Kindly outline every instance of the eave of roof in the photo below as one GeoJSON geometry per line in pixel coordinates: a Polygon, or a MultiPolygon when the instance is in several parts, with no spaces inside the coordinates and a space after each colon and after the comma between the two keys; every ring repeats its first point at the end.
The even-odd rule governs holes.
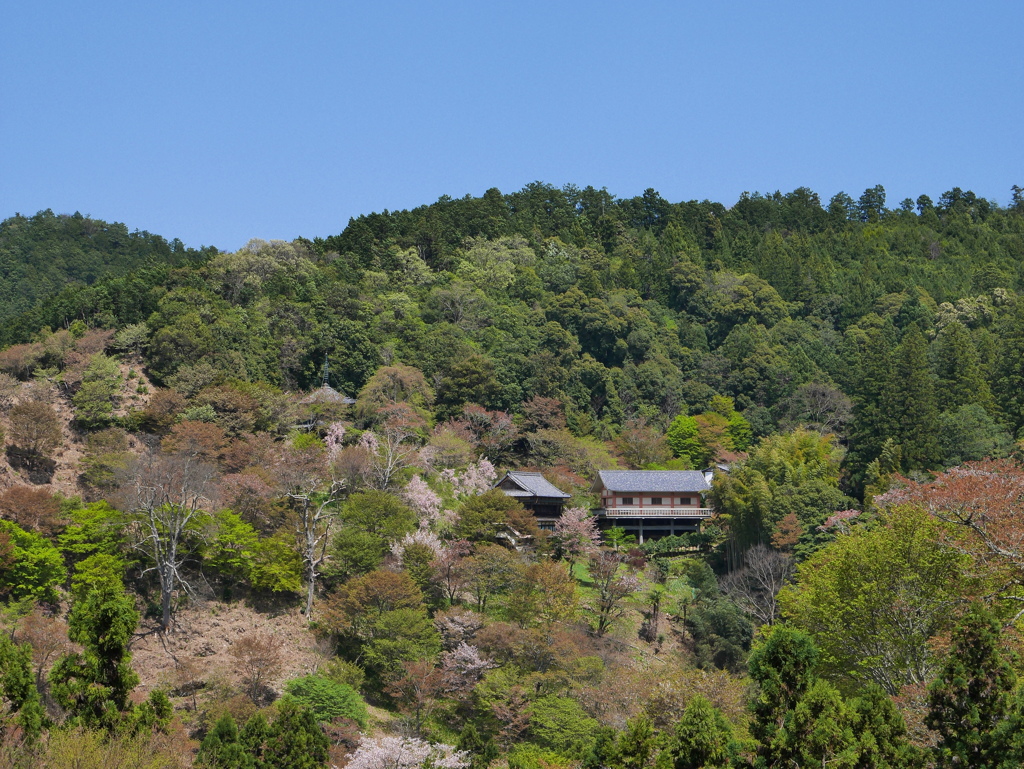
{"type": "MultiPolygon", "coordinates": [[[[571,495],[559,489],[545,479],[540,472],[509,471],[496,485],[500,485],[506,478],[512,481],[530,495],[539,497],[561,499],[569,499],[571,495]]],[[[509,495],[521,496],[513,492],[509,495]]]]}
{"type": "Polygon", "coordinates": [[[711,488],[701,471],[613,471],[601,470],[597,481],[610,491],[623,492],[690,492],[707,492],[711,488]]]}

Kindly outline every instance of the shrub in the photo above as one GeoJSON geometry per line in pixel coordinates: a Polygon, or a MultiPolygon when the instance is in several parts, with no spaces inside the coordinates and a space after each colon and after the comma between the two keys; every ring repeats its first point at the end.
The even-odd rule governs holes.
{"type": "Polygon", "coordinates": [[[286,692],[301,704],[307,707],[312,711],[318,722],[325,722],[340,717],[354,720],[364,729],[369,715],[366,706],[359,694],[350,686],[336,682],[320,675],[309,675],[288,681],[285,687],[286,692]]]}

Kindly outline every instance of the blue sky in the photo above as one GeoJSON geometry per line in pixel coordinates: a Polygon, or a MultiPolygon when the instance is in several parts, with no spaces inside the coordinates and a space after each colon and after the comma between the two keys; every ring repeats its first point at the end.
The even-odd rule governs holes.
{"type": "Polygon", "coordinates": [[[623,198],[653,187],[671,201],[708,198],[731,205],[742,192],[811,187],[826,200],[841,189],[854,196],[880,182],[890,203],[959,186],[1006,205],[1012,184],[1024,185],[1024,57],[1020,56],[1024,3],[1014,2],[637,2],[295,2],[37,2],[5,7],[0,58],[0,218],[45,209],[84,213],[186,241],[235,250],[251,237],[290,239],[338,234],[352,215],[429,203],[441,196],[479,195],[492,186],[509,193],[534,180],[602,187],[623,198]]]}

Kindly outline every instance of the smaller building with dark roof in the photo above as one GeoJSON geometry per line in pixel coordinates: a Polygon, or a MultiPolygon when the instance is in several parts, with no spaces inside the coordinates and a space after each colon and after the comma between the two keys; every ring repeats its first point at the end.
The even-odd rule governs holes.
{"type": "Polygon", "coordinates": [[[600,507],[596,510],[600,529],[620,527],[629,535],[633,535],[641,543],[648,539],[699,531],[701,521],[711,517],[713,511],[706,506],[705,496],[710,489],[708,480],[702,471],[599,471],[592,490],[601,497],[600,507]]]}
{"type": "Polygon", "coordinates": [[[533,513],[541,529],[552,530],[557,520],[561,517],[564,504],[571,496],[550,483],[538,472],[509,471],[496,483],[495,488],[502,490],[506,495],[516,498],[529,510],[533,513]]]}

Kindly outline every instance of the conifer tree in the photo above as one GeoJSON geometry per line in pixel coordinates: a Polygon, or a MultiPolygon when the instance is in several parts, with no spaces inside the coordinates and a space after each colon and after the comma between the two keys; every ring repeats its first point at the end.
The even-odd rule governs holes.
{"type": "Polygon", "coordinates": [[[814,680],[813,671],[818,659],[818,652],[811,637],[802,631],[783,625],[773,625],[766,630],[759,643],[752,649],[748,662],[750,676],[758,684],[759,692],[753,704],[753,719],[750,729],[751,733],[761,744],[758,751],[758,757],[770,767],[787,755],[785,728],[799,702],[808,691],[814,680]]]}
{"type": "Polygon", "coordinates": [[[988,383],[984,378],[977,350],[968,331],[961,323],[954,321],[945,327],[934,342],[937,385],[936,392],[939,411],[950,411],[966,405],[979,404],[989,413],[994,413],[995,405],[988,383]]]}
{"type": "Polygon", "coordinates": [[[216,723],[203,740],[196,758],[196,766],[205,769],[256,769],[255,757],[241,744],[236,723],[230,714],[225,714],[216,723]]]}
{"type": "Polygon", "coordinates": [[[872,767],[876,769],[909,769],[922,765],[925,757],[921,751],[909,742],[905,721],[894,703],[878,685],[869,685],[861,695],[849,702],[853,730],[857,738],[857,767],[872,767]]]}
{"type": "Polygon", "coordinates": [[[893,372],[883,399],[883,419],[889,433],[900,442],[905,470],[924,470],[936,467],[942,457],[935,429],[939,413],[936,403],[935,382],[928,367],[925,338],[916,324],[911,324],[894,354],[893,372]]]}
{"type": "Polygon", "coordinates": [[[677,725],[673,752],[675,756],[674,769],[709,769],[729,766],[735,751],[731,726],[720,711],[701,695],[697,695],[690,701],[677,725]]]}
{"type": "Polygon", "coordinates": [[[44,717],[39,695],[32,673],[32,648],[27,644],[17,645],[6,636],[0,636],[0,741],[4,740],[9,714],[15,714],[12,720],[23,732],[27,742],[35,742],[41,735],[44,717]]]}
{"type": "Polygon", "coordinates": [[[813,682],[806,693],[798,702],[781,733],[779,760],[779,766],[852,766],[857,752],[857,746],[847,705],[835,688],[824,680],[818,679],[813,682]]]}
{"type": "Polygon", "coordinates": [[[975,605],[955,628],[948,659],[940,674],[929,689],[929,712],[925,723],[940,734],[936,755],[938,765],[944,767],[996,767],[1003,758],[1003,733],[997,728],[1011,711],[1011,693],[1016,682],[1016,675],[1000,647],[1000,631],[998,623],[983,607],[975,605]]]}
{"type": "Polygon", "coordinates": [[[256,769],[266,769],[267,765],[264,761],[268,741],[270,734],[270,727],[263,713],[257,713],[249,718],[239,733],[239,741],[247,753],[253,757],[256,769]]]}
{"type": "Polygon", "coordinates": [[[643,714],[627,721],[625,730],[617,737],[616,753],[619,765],[625,769],[645,769],[650,758],[655,752],[657,740],[651,719],[643,714]]]}
{"type": "Polygon", "coordinates": [[[285,697],[280,702],[278,713],[269,730],[263,762],[267,769],[321,769],[327,762],[330,742],[311,711],[290,697],[285,697]]]}
{"type": "Polygon", "coordinates": [[[1007,318],[1002,331],[993,390],[999,408],[1008,427],[1016,438],[1024,425],[1024,300],[1018,300],[1017,305],[1011,315],[1007,318]]]}
{"type": "Polygon", "coordinates": [[[128,645],[140,618],[132,600],[118,584],[106,583],[92,591],[72,608],[68,622],[70,640],[83,646],[83,651],[64,655],[55,665],[50,675],[54,695],[59,704],[85,725],[91,727],[116,728],[132,707],[127,697],[140,680],[131,666],[131,656],[128,645]]]}
{"type": "Polygon", "coordinates": [[[470,758],[470,769],[482,769],[487,766],[498,757],[498,748],[493,736],[488,736],[485,740],[480,734],[473,724],[469,723],[465,726],[460,734],[456,747],[460,750],[468,753],[470,758]]]}
{"type": "Polygon", "coordinates": [[[854,400],[853,420],[851,426],[851,443],[846,462],[851,474],[853,487],[859,492],[863,484],[865,468],[880,454],[885,441],[892,434],[883,407],[884,395],[890,390],[893,371],[892,349],[889,336],[881,329],[875,328],[868,331],[857,343],[856,360],[850,369],[860,374],[854,378],[852,374],[848,389],[854,400]]]}

